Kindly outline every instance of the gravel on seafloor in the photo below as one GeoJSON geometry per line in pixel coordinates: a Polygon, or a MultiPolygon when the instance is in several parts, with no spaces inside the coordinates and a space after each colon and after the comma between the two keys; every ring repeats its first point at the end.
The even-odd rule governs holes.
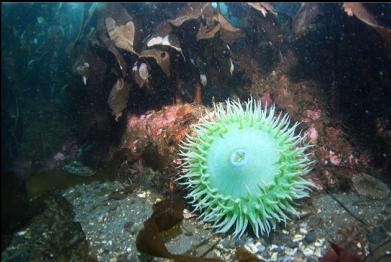
{"type": "MultiPolygon", "coordinates": [[[[235,251],[239,247],[244,248],[261,259],[268,261],[317,261],[325,255],[329,248],[328,240],[335,242],[339,241],[338,230],[342,225],[351,225],[358,222],[329,195],[318,193],[298,205],[302,218],[292,218],[286,225],[278,224],[275,230],[269,235],[258,239],[254,237],[250,229],[239,239],[232,239],[231,234],[213,234],[212,230],[208,228],[209,224],[199,221],[196,214],[191,212],[191,208],[187,207],[184,211],[184,219],[182,223],[169,230],[169,234],[164,234],[167,249],[174,254],[182,254],[192,256],[202,256],[208,258],[218,258],[224,261],[236,261],[235,251]]],[[[61,196],[68,202],[74,216],[69,216],[75,223],[79,223],[89,247],[90,257],[94,257],[99,261],[168,261],[168,259],[148,256],[137,251],[135,241],[138,233],[143,227],[143,222],[151,216],[153,204],[163,199],[163,196],[151,190],[140,187],[134,191],[128,190],[126,186],[117,180],[112,182],[96,182],[78,185],[65,191],[61,196]]],[[[369,223],[378,226],[367,236],[371,245],[383,242],[391,234],[389,224],[391,211],[386,202],[375,205],[356,205],[366,200],[354,193],[334,195],[347,207],[358,216],[369,223]]],[[[16,233],[14,237],[18,243],[31,241],[27,229],[38,226],[31,223],[27,228],[16,233]]],[[[2,258],[5,262],[17,248],[11,244],[2,258]]],[[[32,220],[32,223],[43,223],[42,220],[32,220]]],[[[376,246],[367,247],[363,250],[368,250],[376,246]]]]}

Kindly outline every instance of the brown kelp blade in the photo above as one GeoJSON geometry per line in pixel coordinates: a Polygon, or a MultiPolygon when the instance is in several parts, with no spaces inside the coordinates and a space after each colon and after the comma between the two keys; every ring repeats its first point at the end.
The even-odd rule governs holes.
{"type": "Polygon", "coordinates": [[[160,232],[167,230],[180,223],[183,219],[184,201],[178,197],[172,197],[155,204],[153,208],[153,213],[151,217],[144,222],[144,228],[139,233],[136,240],[136,246],[139,251],[154,256],[168,258],[178,261],[183,262],[187,261],[192,262],[220,262],[223,260],[191,257],[172,254],[168,251],[162,238],[161,237],[160,232]]]}

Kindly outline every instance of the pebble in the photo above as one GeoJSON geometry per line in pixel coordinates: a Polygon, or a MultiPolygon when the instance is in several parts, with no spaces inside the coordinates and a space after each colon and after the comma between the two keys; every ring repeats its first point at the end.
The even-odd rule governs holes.
{"type": "Polygon", "coordinates": [[[300,228],[299,232],[302,234],[304,234],[304,235],[308,233],[307,229],[303,228],[300,228]]]}
{"type": "Polygon", "coordinates": [[[290,248],[297,248],[298,247],[298,243],[291,240],[289,240],[287,246],[290,248]]]}
{"type": "Polygon", "coordinates": [[[314,230],[311,230],[311,231],[307,233],[304,239],[305,242],[309,244],[314,242],[317,238],[316,233],[314,230]]]}
{"type": "Polygon", "coordinates": [[[318,259],[311,257],[309,257],[309,259],[308,257],[306,261],[309,262],[317,262],[318,260],[318,259]]]}
{"type": "Polygon", "coordinates": [[[300,225],[300,229],[307,229],[307,223],[301,223],[300,225]]]}
{"type": "Polygon", "coordinates": [[[272,261],[277,261],[277,259],[278,253],[276,252],[274,253],[272,253],[270,259],[272,261]]]}
{"type": "Polygon", "coordinates": [[[285,250],[285,254],[290,256],[294,256],[296,253],[298,249],[296,248],[291,249],[293,248],[288,248],[285,250]]]}
{"type": "Polygon", "coordinates": [[[292,240],[295,242],[300,241],[304,239],[304,235],[297,234],[295,235],[294,236],[292,240]]]}
{"type": "Polygon", "coordinates": [[[270,251],[272,251],[277,250],[277,251],[281,248],[279,246],[275,245],[271,245],[270,247],[270,251]]]}
{"type": "Polygon", "coordinates": [[[285,262],[291,262],[293,258],[289,256],[285,256],[283,257],[278,259],[278,261],[285,262]]]}
{"type": "Polygon", "coordinates": [[[265,251],[265,247],[261,244],[259,242],[258,249],[258,253],[261,253],[265,251]]]}
{"type": "Polygon", "coordinates": [[[322,254],[320,253],[322,253],[320,248],[319,248],[315,249],[315,250],[314,254],[318,257],[320,257],[318,258],[322,257],[322,254]]]}
{"type": "Polygon", "coordinates": [[[323,238],[319,239],[315,242],[314,246],[315,244],[315,247],[322,247],[323,244],[325,240],[326,239],[323,238]]]}
{"type": "Polygon", "coordinates": [[[314,250],[311,248],[307,248],[303,249],[303,254],[307,257],[312,256],[314,254],[314,250]]]}
{"type": "Polygon", "coordinates": [[[245,245],[245,240],[241,239],[235,239],[235,245],[236,247],[240,247],[245,245]]]}
{"type": "Polygon", "coordinates": [[[185,219],[189,219],[196,216],[197,215],[193,213],[187,209],[184,209],[183,214],[183,215],[185,219]]]}
{"type": "Polygon", "coordinates": [[[235,246],[235,244],[233,240],[224,239],[222,242],[222,244],[223,248],[228,249],[234,248],[235,246]]]}
{"type": "Polygon", "coordinates": [[[141,198],[145,198],[146,197],[146,193],[144,192],[140,193],[136,195],[141,198]]]}
{"type": "Polygon", "coordinates": [[[258,250],[256,244],[252,243],[247,243],[245,246],[245,248],[253,254],[255,254],[258,250]]]}

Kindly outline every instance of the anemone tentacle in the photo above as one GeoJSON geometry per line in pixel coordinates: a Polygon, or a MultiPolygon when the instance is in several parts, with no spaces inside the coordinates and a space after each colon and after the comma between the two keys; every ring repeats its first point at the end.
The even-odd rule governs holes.
{"type": "Polygon", "coordinates": [[[179,155],[183,161],[180,167],[184,173],[176,181],[187,188],[189,192],[186,197],[196,210],[202,212],[200,219],[206,222],[210,222],[217,232],[224,233],[234,227],[233,237],[241,236],[249,225],[257,237],[261,234],[268,234],[275,229],[277,223],[289,221],[289,215],[298,216],[293,201],[309,196],[309,192],[314,185],[309,181],[305,180],[303,176],[309,173],[314,162],[306,151],[313,146],[305,145],[305,137],[302,132],[296,133],[300,123],[296,122],[292,126],[289,114],[280,112],[277,116],[275,105],[267,106],[251,98],[243,104],[239,101],[228,100],[224,103],[213,104],[213,111],[202,116],[201,121],[191,128],[194,135],[187,134],[179,146],[179,155]]]}

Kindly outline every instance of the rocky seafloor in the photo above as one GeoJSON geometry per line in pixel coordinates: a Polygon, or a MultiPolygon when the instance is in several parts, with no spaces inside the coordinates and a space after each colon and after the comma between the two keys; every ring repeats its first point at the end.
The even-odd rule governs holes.
{"type": "MultiPolygon", "coordinates": [[[[181,223],[162,233],[165,244],[170,253],[195,257],[219,259],[223,261],[254,261],[238,257],[238,250],[243,248],[254,255],[258,261],[319,261],[326,255],[330,247],[330,242],[337,243],[362,257],[366,257],[366,261],[386,261],[390,258],[391,216],[391,202],[389,198],[374,200],[354,192],[350,193],[324,193],[314,192],[311,197],[299,203],[301,218],[292,218],[286,225],[278,224],[276,230],[269,235],[256,239],[249,229],[241,238],[233,239],[231,234],[214,234],[207,224],[197,220],[197,214],[193,214],[189,205],[183,210],[184,218],[181,223]]],[[[150,169],[150,180],[144,180],[143,185],[136,187],[124,181],[97,181],[86,184],[79,184],[45,200],[46,208],[29,222],[27,226],[15,233],[10,246],[2,254],[2,261],[172,261],[165,258],[157,257],[139,252],[136,246],[137,235],[143,228],[143,222],[152,215],[153,205],[166,197],[149,185],[156,174],[150,169]]]]}

